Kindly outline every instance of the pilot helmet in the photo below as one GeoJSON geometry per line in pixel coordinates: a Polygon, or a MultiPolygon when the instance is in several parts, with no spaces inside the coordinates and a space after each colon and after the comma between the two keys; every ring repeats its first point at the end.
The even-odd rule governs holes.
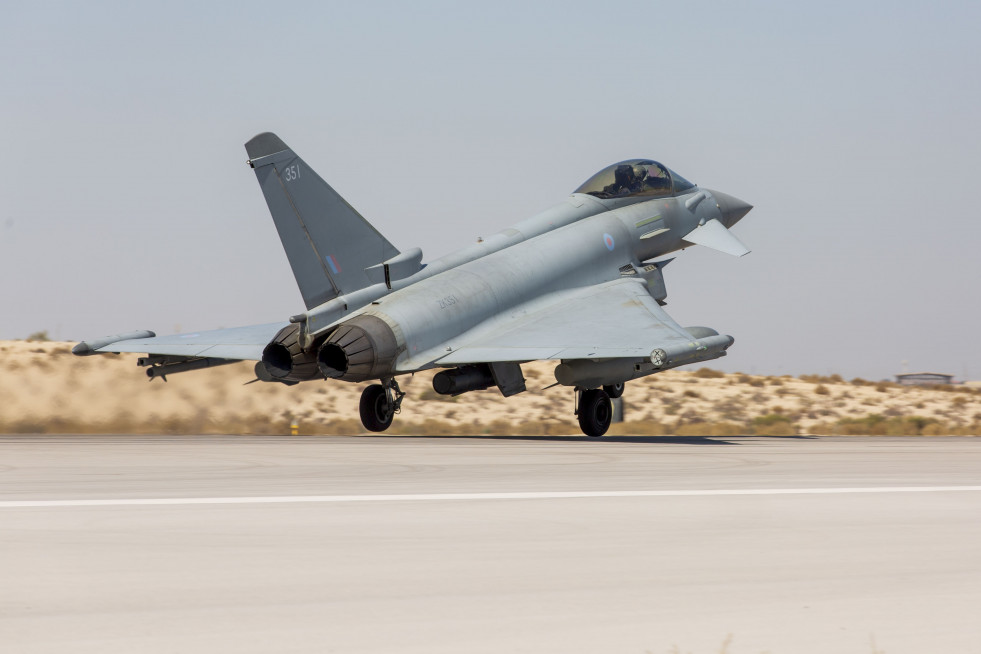
{"type": "Polygon", "coordinates": [[[635,174],[632,166],[626,164],[622,164],[617,166],[614,172],[615,181],[622,184],[631,181],[635,174]]]}

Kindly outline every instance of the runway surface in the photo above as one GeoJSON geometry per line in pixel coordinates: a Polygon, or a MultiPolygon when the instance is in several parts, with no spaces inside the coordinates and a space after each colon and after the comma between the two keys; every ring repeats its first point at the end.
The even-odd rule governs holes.
{"type": "Polygon", "coordinates": [[[493,652],[878,653],[981,652],[981,438],[760,438],[320,437],[0,436],[0,652],[493,652]]]}

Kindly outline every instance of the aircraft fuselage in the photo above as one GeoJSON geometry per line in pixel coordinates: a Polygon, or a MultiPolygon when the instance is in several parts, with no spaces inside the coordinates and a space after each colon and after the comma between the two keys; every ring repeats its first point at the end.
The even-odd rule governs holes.
{"type": "MultiPolygon", "coordinates": [[[[611,281],[625,274],[636,274],[641,263],[691,245],[681,237],[712,218],[729,225],[739,219],[726,214],[715,196],[729,197],[696,187],[684,195],[634,202],[601,201],[579,193],[560,204],[469,247],[436,260],[412,276],[392,283],[391,290],[381,283],[360,291],[351,306],[363,305],[359,311],[345,312],[346,296],[334,300],[310,311],[305,319],[307,340],[314,342],[335,328],[336,323],[367,315],[378,319],[367,338],[385,324],[392,334],[376,340],[386,340],[386,352],[378,354],[378,365],[327,375],[355,381],[435,367],[460,342],[471,340],[502,321],[521,317],[560,291],[611,281]],[[333,320],[316,329],[315,325],[326,318],[333,320]]],[[[652,295],[664,286],[659,269],[650,272],[652,295]]]]}

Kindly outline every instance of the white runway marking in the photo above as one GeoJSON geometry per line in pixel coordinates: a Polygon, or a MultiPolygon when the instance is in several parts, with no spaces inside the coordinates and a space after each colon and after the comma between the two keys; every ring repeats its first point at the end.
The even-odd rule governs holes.
{"type": "Polygon", "coordinates": [[[947,492],[981,491],[981,486],[928,486],[924,487],[809,488],[674,490],[571,491],[541,492],[509,492],[353,495],[246,497],[101,499],[71,500],[26,500],[0,501],[0,508],[39,507],[69,507],[246,504],[383,502],[422,501],[511,500],[575,499],[582,498],[684,497],[707,496],[825,495],[830,494],[947,492]]]}

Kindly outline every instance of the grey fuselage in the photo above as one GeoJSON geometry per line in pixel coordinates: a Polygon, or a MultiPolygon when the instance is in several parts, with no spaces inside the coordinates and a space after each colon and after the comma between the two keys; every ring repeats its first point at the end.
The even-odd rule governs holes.
{"type": "Polygon", "coordinates": [[[310,348],[340,324],[360,315],[373,316],[386,323],[394,335],[396,354],[390,370],[377,371],[381,377],[439,366],[438,359],[497,323],[533,310],[550,293],[611,281],[640,263],[690,246],[682,237],[713,218],[729,228],[745,214],[748,206],[722,193],[696,187],[676,196],[601,200],[590,195],[576,193],[563,202],[475,244],[434,261],[407,278],[373,286],[342,295],[290,320],[301,324],[301,343],[310,348]]]}

